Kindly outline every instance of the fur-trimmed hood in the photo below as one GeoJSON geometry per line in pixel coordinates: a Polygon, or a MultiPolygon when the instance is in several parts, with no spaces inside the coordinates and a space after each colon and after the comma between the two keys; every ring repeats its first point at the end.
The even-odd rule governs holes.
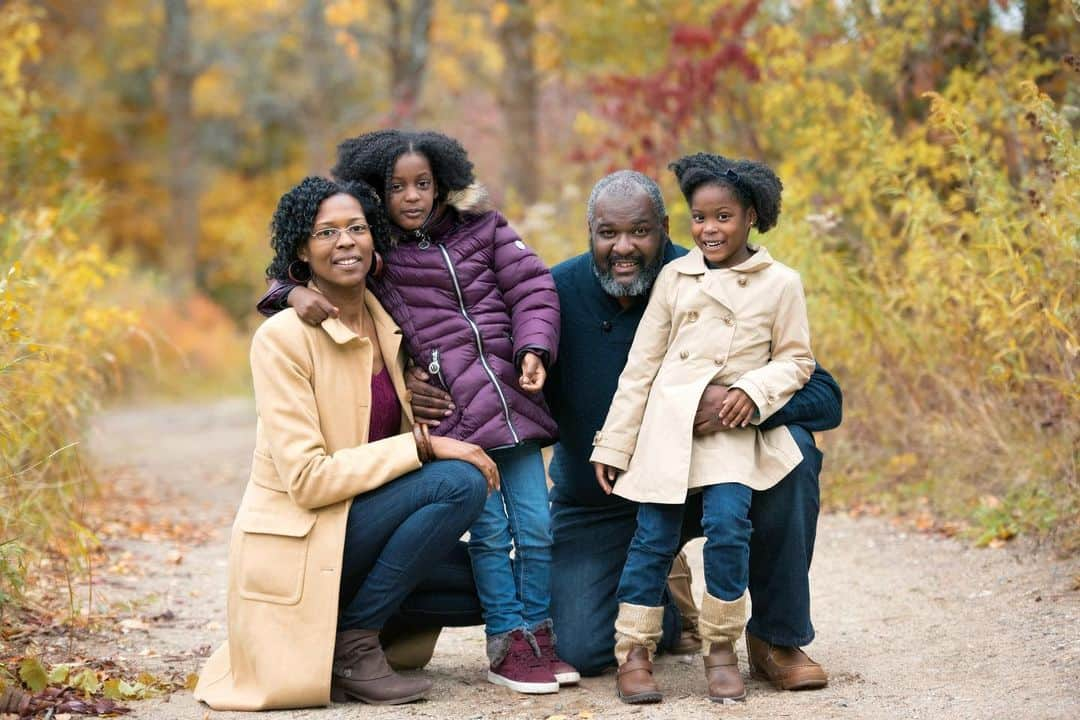
{"type": "Polygon", "coordinates": [[[459,213],[478,215],[495,209],[488,192],[485,186],[479,183],[473,183],[462,189],[449,192],[445,203],[455,208],[459,213]]]}

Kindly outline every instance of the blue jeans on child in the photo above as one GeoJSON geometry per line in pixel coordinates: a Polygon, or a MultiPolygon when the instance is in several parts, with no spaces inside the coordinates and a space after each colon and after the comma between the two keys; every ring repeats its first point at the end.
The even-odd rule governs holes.
{"type": "MultiPolygon", "coordinates": [[[[706,541],[703,551],[705,583],[709,594],[724,601],[734,601],[743,596],[749,581],[749,553],[751,532],[750,507],[753,490],[735,482],[702,487],[702,524],[706,541]]],[[[652,607],[662,606],[672,561],[680,548],[685,505],[644,503],[638,505],[637,526],[620,579],[616,595],[619,602],[652,607]]]]}
{"type": "Polygon", "coordinates": [[[501,490],[490,493],[480,515],[470,529],[469,550],[479,598],[483,607],[487,635],[498,635],[522,628],[533,629],[549,618],[550,600],[551,533],[545,470],[539,446],[533,442],[516,447],[492,451],[490,455],[497,465],[500,474],[501,490]],[[512,544],[515,558],[509,557],[512,544]]]}
{"type": "Polygon", "coordinates": [[[338,629],[380,629],[393,617],[422,618],[425,614],[444,623],[457,611],[463,624],[477,617],[470,610],[467,573],[455,570],[454,563],[447,563],[461,536],[481,511],[486,491],[486,480],[477,468],[461,460],[442,460],[429,463],[353,500],[347,519],[339,597],[338,629]]]}

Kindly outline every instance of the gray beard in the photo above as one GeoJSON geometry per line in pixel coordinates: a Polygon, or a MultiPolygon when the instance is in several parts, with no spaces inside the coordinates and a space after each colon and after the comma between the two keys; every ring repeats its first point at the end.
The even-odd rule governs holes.
{"type": "Polygon", "coordinates": [[[642,267],[636,278],[629,285],[623,285],[616,280],[610,271],[602,272],[597,265],[594,257],[591,263],[593,274],[597,279],[605,293],[613,297],[637,297],[647,295],[663,267],[663,255],[661,251],[653,262],[642,267]]]}

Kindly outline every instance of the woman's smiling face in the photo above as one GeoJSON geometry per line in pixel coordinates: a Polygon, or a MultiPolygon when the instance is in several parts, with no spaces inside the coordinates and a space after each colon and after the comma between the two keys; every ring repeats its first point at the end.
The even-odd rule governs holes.
{"type": "Polygon", "coordinates": [[[731,267],[740,263],[750,256],[747,244],[750,229],[756,221],[754,209],[744,207],[729,187],[721,184],[710,183],[699,186],[694,192],[690,200],[691,232],[695,243],[711,264],[720,267],[731,267]]]}
{"type": "Polygon", "coordinates": [[[420,153],[412,152],[400,156],[395,163],[387,191],[387,210],[390,220],[401,229],[408,231],[420,228],[428,218],[435,204],[437,188],[434,174],[429,159],[420,153]]]}
{"type": "Polygon", "coordinates": [[[357,199],[349,194],[339,193],[325,199],[320,203],[311,234],[306,245],[299,252],[300,259],[308,263],[316,283],[321,287],[334,286],[342,288],[352,288],[365,282],[373,258],[374,242],[362,207],[357,199]]]}

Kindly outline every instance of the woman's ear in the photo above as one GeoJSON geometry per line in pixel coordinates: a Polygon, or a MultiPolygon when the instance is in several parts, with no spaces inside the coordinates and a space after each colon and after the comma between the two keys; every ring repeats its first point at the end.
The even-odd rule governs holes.
{"type": "Polygon", "coordinates": [[[309,257],[306,246],[298,249],[297,256],[300,261],[307,263],[309,262],[309,257]]]}

